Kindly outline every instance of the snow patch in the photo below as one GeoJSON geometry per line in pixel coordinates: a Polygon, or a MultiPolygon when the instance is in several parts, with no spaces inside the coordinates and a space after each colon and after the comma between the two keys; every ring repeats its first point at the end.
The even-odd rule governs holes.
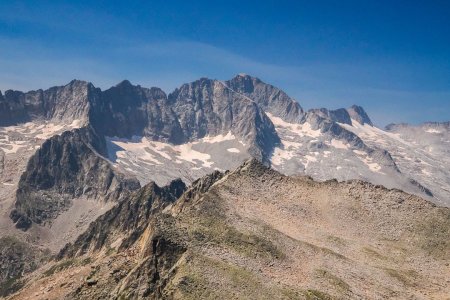
{"type": "Polygon", "coordinates": [[[286,150],[279,147],[276,147],[273,152],[271,159],[271,163],[274,165],[278,166],[282,164],[284,161],[289,160],[296,155],[295,154],[295,153],[291,151],[286,150]]]}
{"type": "MultiPolygon", "coordinates": [[[[236,138],[230,131],[225,135],[219,135],[211,137],[212,136],[207,136],[201,139],[200,138],[200,142],[209,143],[217,143],[226,141],[235,140],[236,138]]],[[[193,143],[197,143],[199,142],[195,142],[193,143]]]]}
{"type": "Polygon", "coordinates": [[[236,148],[228,148],[227,151],[233,153],[240,153],[240,150],[236,148]]]}
{"type": "Polygon", "coordinates": [[[342,123],[337,123],[342,127],[357,135],[363,139],[369,139],[378,143],[383,144],[389,143],[390,142],[384,139],[387,137],[400,143],[411,147],[411,144],[402,139],[399,134],[395,134],[390,132],[385,131],[376,127],[366,124],[362,125],[355,120],[351,119],[353,125],[344,124],[342,123]]]}
{"type": "Polygon", "coordinates": [[[434,129],[430,128],[432,129],[428,129],[424,132],[430,133],[439,134],[441,133],[441,131],[434,129]]]}
{"type": "Polygon", "coordinates": [[[290,131],[293,135],[298,136],[304,136],[317,137],[321,136],[321,134],[320,130],[313,130],[310,123],[307,122],[303,124],[291,123],[284,121],[284,120],[269,113],[266,113],[266,114],[275,126],[277,128],[281,128],[290,131]]]}
{"type": "MultiPolygon", "coordinates": [[[[209,161],[211,158],[210,154],[202,153],[193,149],[192,148],[192,143],[187,143],[189,144],[178,145],[173,147],[174,150],[179,153],[176,157],[180,160],[189,161],[187,162],[195,163],[196,160],[201,162],[203,167],[205,167],[209,168],[214,162],[209,161]]],[[[176,161],[174,162],[181,163],[180,161],[176,161]]]]}
{"type": "Polygon", "coordinates": [[[2,149],[5,154],[8,154],[17,153],[17,152],[20,148],[24,147],[23,145],[19,145],[15,143],[10,143],[12,144],[5,144],[9,147],[5,147],[5,145],[2,146],[4,147],[0,147],[0,149],[2,149]]]}
{"type": "Polygon", "coordinates": [[[43,132],[37,135],[36,134],[36,138],[41,139],[47,139],[51,137],[64,129],[64,126],[62,125],[55,124],[51,123],[47,123],[41,130],[43,132]]]}
{"type": "MultiPolygon", "coordinates": [[[[115,137],[107,137],[109,156],[112,161],[116,155],[117,160],[112,162],[127,165],[131,164],[139,168],[142,163],[153,165],[163,165],[165,160],[171,160],[179,164],[186,162],[194,164],[193,168],[211,168],[214,163],[211,158],[210,154],[201,152],[192,148],[196,145],[205,144],[216,144],[235,140],[239,142],[231,132],[225,134],[205,137],[196,141],[180,145],[174,145],[167,143],[157,141],[153,141],[145,137],[135,136],[130,139],[122,139],[115,137]],[[120,148],[114,150],[114,145],[120,148]]],[[[241,150],[233,147],[226,150],[231,153],[240,153],[241,150]]]]}
{"type": "Polygon", "coordinates": [[[333,148],[342,149],[349,149],[348,145],[341,141],[340,140],[332,139],[331,142],[331,146],[335,147],[333,148]]]}

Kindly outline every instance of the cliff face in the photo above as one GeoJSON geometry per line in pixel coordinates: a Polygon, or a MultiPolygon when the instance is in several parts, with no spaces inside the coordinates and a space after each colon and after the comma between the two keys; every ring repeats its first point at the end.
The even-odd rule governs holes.
{"type": "Polygon", "coordinates": [[[89,99],[95,90],[92,84],[82,81],[75,80],[64,86],[54,87],[44,91],[43,90],[31,91],[26,93],[10,90],[6,91],[4,97],[0,97],[0,126],[6,126],[38,120],[42,120],[63,121],[70,120],[69,124],[74,120],[79,120],[86,121],[89,109],[89,99]]]}
{"type": "Polygon", "coordinates": [[[95,98],[91,100],[90,120],[93,127],[101,134],[107,136],[125,137],[129,138],[133,136],[146,136],[156,140],[168,141],[174,143],[180,143],[184,141],[180,126],[176,116],[171,107],[167,105],[167,98],[165,93],[161,90],[157,88],[153,88],[149,89],[138,86],[134,86],[128,81],[123,81],[117,85],[101,93],[95,98]]]}
{"type": "Polygon", "coordinates": [[[126,180],[112,169],[111,165],[98,154],[104,151],[104,141],[90,127],[65,132],[61,135],[53,137],[46,141],[29,161],[26,170],[20,178],[16,195],[15,209],[11,213],[12,220],[16,223],[16,227],[27,230],[33,221],[38,224],[43,224],[54,219],[71,205],[74,198],[84,197],[104,201],[119,201],[132,190],[139,187],[139,182],[132,180],[126,180]]]}
{"type": "Polygon", "coordinates": [[[103,248],[112,243],[124,234],[128,237],[120,242],[119,248],[124,249],[135,243],[137,239],[141,236],[148,225],[149,220],[156,214],[160,212],[167,206],[175,201],[185,191],[186,187],[184,183],[180,180],[174,180],[169,185],[162,188],[153,183],[148,184],[131,195],[127,201],[122,201],[91,224],[86,232],[79,236],[73,244],[66,245],[58,254],[58,258],[79,256],[85,253],[98,251],[103,248]]]}
{"type": "Polygon", "coordinates": [[[53,298],[76,299],[129,299],[207,299],[211,298],[292,299],[372,298],[441,296],[449,293],[448,287],[442,284],[447,278],[449,220],[450,209],[437,207],[415,196],[358,181],[340,183],[336,181],[316,182],[308,178],[283,176],[252,159],[233,171],[224,173],[217,172],[198,180],[182,194],[184,187],[179,181],[162,188],[152,183],[144,187],[94,222],[82,236],[60,252],[58,259],[42,269],[43,274],[36,273],[21,291],[10,299],[20,299],[34,294],[35,299],[53,298]]]}
{"type": "Polygon", "coordinates": [[[199,80],[182,86],[169,95],[169,101],[178,117],[185,137],[190,140],[193,140],[207,136],[215,136],[221,134],[225,134],[230,131],[241,140],[250,145],[250,154],[263,161],[267,161],[268,158],[273,149],[280,141],[276,133],[272,123],[255,101],[231,89],[224,83],[216,80],[204,79],[199,80]]]}
{"type": "Polygon", "coordinates": [[[298,102],[291,98],[283,91],[269,84],[264,83],[260,79],[243,74],[241,74],[225,82],[228,87],[233,90],[246,96],[256,102],[263,110],[288,122],[296,123],[301,121],[304,116],[304,111],[298,102]]]}

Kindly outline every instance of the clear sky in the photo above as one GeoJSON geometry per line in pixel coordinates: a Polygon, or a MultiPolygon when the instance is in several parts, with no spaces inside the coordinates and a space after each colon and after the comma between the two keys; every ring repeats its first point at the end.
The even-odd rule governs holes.
{"type": "Polygon", "coordinates": [[[94,1],[0,1],[0,90],[12,89],[29,90],[65,84],[74,78],[90,81],[104,90],[124,79],[146,87],[157,86],[169,92],[181,84],[203,77],[228,79],[239,73],[248,73],[283,89],[306,109],[319,107],[336,108],[358,104],[364,107],[376,124],[381,126],[391,122],[419,123],[426,121],[450,121],[450,0],[333,1],[233,1],[94,1]]]}

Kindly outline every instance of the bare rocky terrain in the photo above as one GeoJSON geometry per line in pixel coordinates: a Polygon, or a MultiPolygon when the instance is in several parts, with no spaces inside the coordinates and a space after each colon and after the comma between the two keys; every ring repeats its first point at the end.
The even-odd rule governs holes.
{"type": "Polygon", "coordinates": [[[447,299],[450,292],[449,242],[450,226],[450,209],[436,206],[416,196],[359,181],[338,182],[334,181],[318,182],[306,177],[287,177],[252,160],[230,172],[217,172],[196,181],[187,190],[179,180],[163,188],[151,183],[95,221],[74,243],[68,245],[59,253],[58,258],[26,277],[27,282],[20,291],[8,299],[387,299],[447,299]]]}
{"type": "MultiPolygon", "coordinates": [[[[0,237],[4,246],[1,259],[0,296],[14,292],[23,285],[41,281],[42,270],[26,276],[60,253],[54,268],[45,273],[65,274],[66,266],[75,273],[97,261],[122,268],[132,278],[130,266],[158,250],[165,257],[166,247],[175,247],[176,261],[186,253],[198,251],[205,257],[248,268],[262,294],[251,294],[248,287],[239,297],[258,298],[262,295],[289,294],[285,297],[328,297],[365,298],[362,289],[384,288],[373,298],[402,297],[403,292],[410,297],[425,298],[442,290],[433,284],[419,289],[415,285],[392,288],[385,287],[389,280],[357,287],[355,282],[366,272],[375,280],[373,271],[388,265],[395,271],[407,260],[390,259],[391,254],[396,252],[383,241],[378,244],[361,239],[366,236],[376,240],[376,223],[386,239],[412,239],[405,249],[423,265],[421,271],[409,266],[397,279],[412,270],[433,274],[443,274],[439,264],[430,258],[414,235],[421,218],[432,218],[423,211],[444,211],[450,204],[450,128],[448,123],[427,123],[420,125],[392,124],[383,129],[375,127],[364,109],[358,106],[333,110],[323,108],[306,111],[283,91],[254,77],[241,73],[228,81],[203,78],[183,85],[168,94],[158,88],[147,88],[124,81],[104,91],[87,82],[75,80],[66,85],[43,90],[24,92],[10,90],[0,94],[0,237]],[[346,272],[348,266],[324,268],[323,278],[331,274],[352,286],[352,293],[340,293],[319,283],[326,279],[307,281],[317,275],[304,264],[295,269],[300,275],[280,275],[280,282],[289,281],[288,290],[279,290],[276,277],[260,282],[268,273],[262,272],[264,266],[257,248],[262,247],[266,261],[274,265],[282,258],[308,253],[308,258],[326,259],[305,246],[302,252],[286,241],[276,244],[279,239],[302,237],[306,244],[329,249],[362,263],[367,257],[358,254],[356,247],[333,245],[324,238],[335,230],[339,239],[349,229],[348,239],[389,259],[366,263],[376,269],[346,272]],[[254,158],[282,174],[259,167],[255,171],[264,169],[263,175],[272,174],[284,192],[277,194],[278,185],[272,183],[274,202],[266,207],[256,200],[272,197],[267,188],[251,182],[247,175],[233,182],[240,189],[236,193],[251,204],[245,207],[221,194],[206,210],[217,204],[219,210],[210,213],[221,222],[217,232],[195,234],[188,230],[207,216],[191,215],[175,224],[166,224],[167,216],[176,219],[187,199],[202,197],[221,178],[250,158],[254,158]],[[411,198],[425,208],[402,212],[401,217],[383,210],[382,214],[373,216],[373,228],[355,233],[366,225],[349,219],[357,209],[358,222],[370,215],[375,208],[356,203],[361,198],[392,207],[389,201],[401,194],[401,202],[411,198]],[[148,246],[136,244],[150,226],[154,230],[169,230],[178,236],[170,246],[163,241],[152,250],[148,246]],[[200,245],[203,238],[212,239],[211,235],[236,234],[237,240],[220,246],[200,245]],[[336,203],[327,198],[348,186],[354,186],[355,198],[339,198],[336,203]],[[237,256],[226,247],[250,247],[257,257],[237,256]],[[277,257],[264,253],[273,243],[283,256],[277,257]],[[318,201],[314,206],[302,207],[309,196],[318,201]],[[288,189],[296,190],[298,203],[289,196],[288,189]],[[191,188],[178,200],[181,193],[191,183],[191,188]],[[302,284],[292,291],[296,279],[302,284]],[[268,208],[274,214],[257,211],[268,208]],[[287,206],[277,209],[276,201],[287,206]],[[346,219],[350,226],[338,221],[346,219]],[[118,260],[107,263],[111,257],[118,260]],[[410,217],[411,225],[405,223],[410,217]]],[[[218,282],[217,291],[224,289],[224,294],[184,294],[176,284],[172,295],[159,280],[160,274],[149,295],[171,295],[175,297],[209,298],[234,297],[224,283],[218,282]]],[[[437,226],[428,228],[428,236],[438,236],[436,244],[430,244],[429,251],[445,252],[449,247],[439,238],[448,231],[443,214],[437,226]]],[[[123,287],[103,286],[103,294],[113,290],[115,296],[132,297],[124,290],[133,289],[140,297],[148,294],[123,282],[123,287]]],[[[216,265],[200,286],[216,286],[210,280],[222,276],[216,265]]],[[[78,291],[61,289],[63,297],[76,298],[78,291]]],[[[274,274],[293,262],[291,257],[276,269],[274,274]]],[[[101,285],[88,283],[99,290],[81,297],[99,295],[101,285]]],[[[195,264],[192,271],[207,269],[207,265],[195,264]]]]}

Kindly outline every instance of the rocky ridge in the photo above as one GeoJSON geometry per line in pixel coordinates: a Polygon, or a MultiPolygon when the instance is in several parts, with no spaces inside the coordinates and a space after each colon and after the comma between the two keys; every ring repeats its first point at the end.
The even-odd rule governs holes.
{"type": "Polygon", "coordinates": [[[26,230],[33,222],[42,225],[54,219],[63,211],[69,208],[73,199],[83,197],[105,201],[119,201],[129,194],[129,191],[134,190],[140,187],[139,183],[135,180],[123,178],[121,174],[116,173],[108,162],[99,154],[106,151],[105,146],[92,129],[88,127],[65,132],[61,135],[53,137],[46,141],[30,159],[26,169],[20,179],[16,196],[15,208],[10,215],[17,227],[26,230]]]}
{"type": "Polygon", "coordinates": [[[231,172],[213,174],[197,181],[174,202],[175,197],[185,188],[178,182],[162,189],[151,182],[118,207],[113,209],[93,223],[88,231],[62,250],[57,260],[30,275],[24,288],[9,299],[42,299],[46,298],[85,299],[121,299],[125,298],[156,299],[256,298],[261,299],[324,299],[345,298],[352,299],[402,297],[425,298],[441,298],[448,293],[448,237],[450,209],[437,207],[424,200],[412,195],[359,181],[339,182],[335,181],[317,182],[305,177],[288,177],[266,167],[252,159],[231,172]],[[139,207],[139,218],[131,212],[139,207]]]}

